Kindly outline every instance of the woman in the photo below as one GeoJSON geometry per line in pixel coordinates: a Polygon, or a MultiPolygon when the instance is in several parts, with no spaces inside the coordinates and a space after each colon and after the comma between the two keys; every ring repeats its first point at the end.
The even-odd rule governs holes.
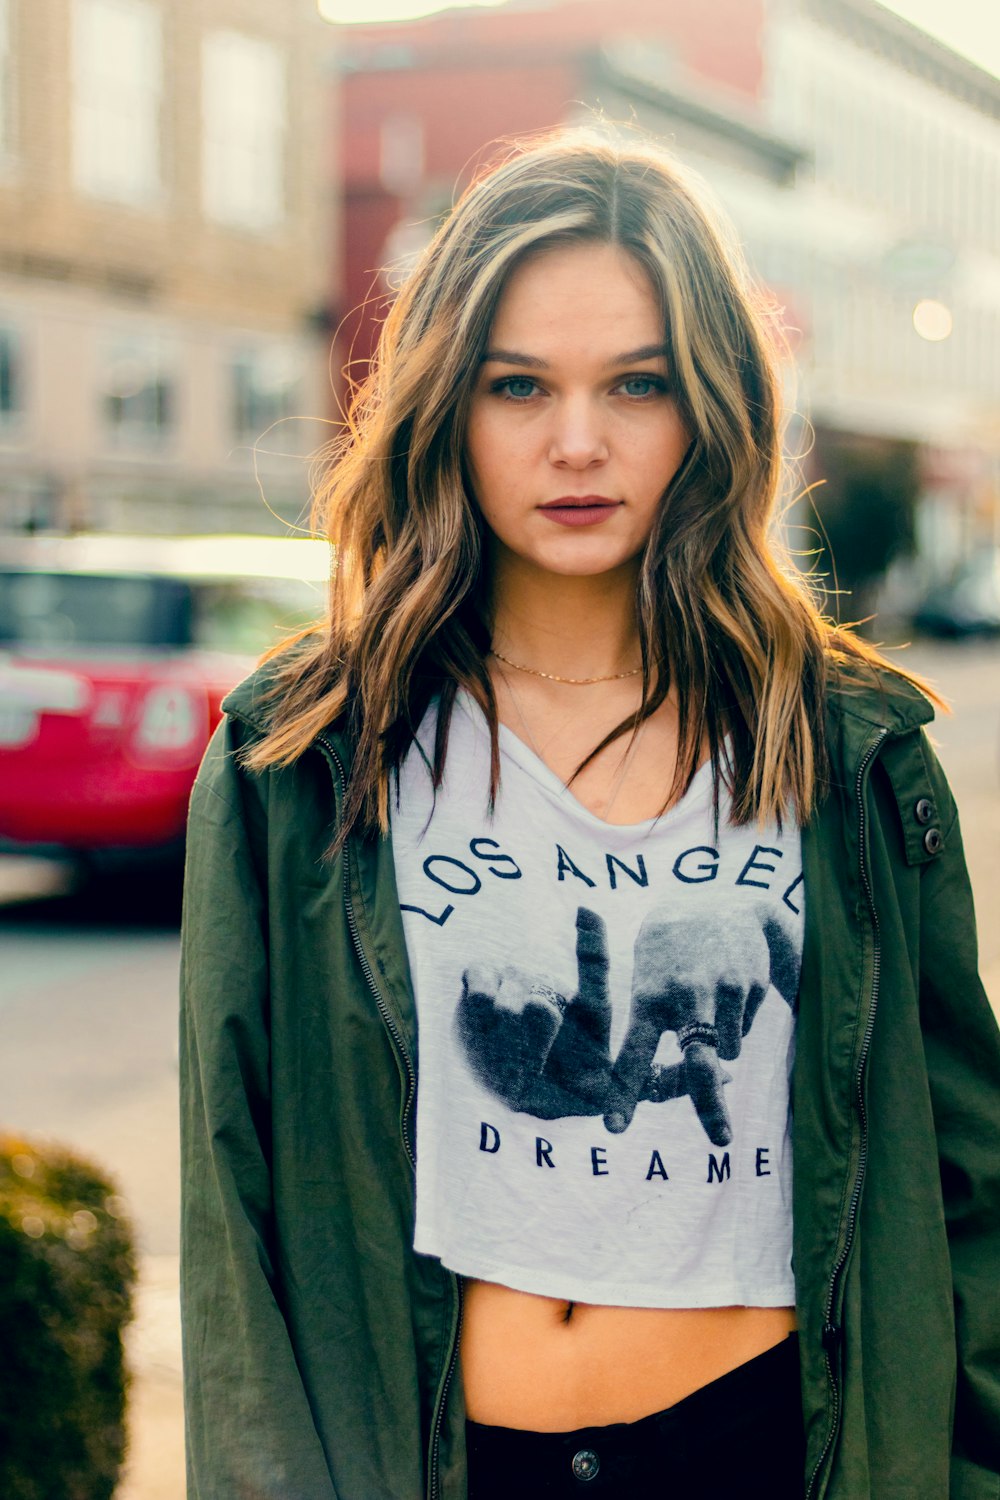
{"type": "Polygon", "coordinates": [[[232,693],[192,797],[182,1002],[183,1302],[191,1499],[362,1500],[578,1494],[942,1499],[1000,1493],[999,1037],[976,974],[974,918],[952,797],[921,729],[932,709],[910,678],[823,621],[769,536],[779,479],[776,380],[769,339],[740,262],[689,180],[657,153],[562,136],[516,154],[469,190],[426,251],[387,319],[375,368],[319,496],[320,523],[337,549],[328,618],[232,693]]]}

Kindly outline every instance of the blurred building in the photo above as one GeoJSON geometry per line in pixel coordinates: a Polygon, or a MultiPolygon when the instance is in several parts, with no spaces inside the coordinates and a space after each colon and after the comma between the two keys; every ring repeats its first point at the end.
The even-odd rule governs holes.
{"type": "Polygon", "coordinates": [[[161,531],[271,528],[266,502],[294,521],[307,498],[304,452],[317,438],[315,422],[281,419],[324,416],[330,403],[327,367],[336,206],[329,192],[329,79],[322,73],[330,32],[309,0],[0,0],[0,529],[56,525],[161,531]]]}
{"type": "MultiPolygon", "coordinates": [[[[764,99],[772,124],[807,148],[791,211],[772,221],[761,202],[746,194],[737,209],[759,271],[774,284],[790,288],[805,321],[800,349],[801,399],[816,429],[816,472],[831,475],[830,522],[838,525],[851,491],[890,467],[910,467],[913,504],[898,516],[918,554],[915,585],[986,542],[1000,538],[1000,81],[871,0],[770,0],[765,38],[764,99]]],[[[869,516],[887,522],[874,500],[853,525],[858,532],[869,516]]]]}
{"type": "Polygon", "coordinates": [[[363,369],[393,286],[497,140],[602,115],[646,128],[703,174],[735,220],[754,268],[786,310],[796,368],[788,370],[793,449],[809,450],[803,477],[825,481],[796,516],[810,529],[794,540],[807,550],[825,530],[834,541],[839,570],[860,601],[890,560],[909,551],[942,568],[1000,527],[997,492],[1000,445],[1000,82],[871,0],[570,0],[545,4],[524,0],[496,9],[449,12],[407,24],[343,27],[340,48],[344,207],[344,350],[363,369]]]}
{"type": "Polygon", "coordinates": [[[763,82],[763,0],[594,0],[530,3],[491,10],[450,10],[415,22],[343,27],[336,61],[340,73],[345,319],[341,343],[360,369],[371,354],[386,296],[462,188],[505,138],[521,138],[568,121],[631,120],[675,144],[690,164],[710,172],[715,163],[728,162],[755,182],[786,182],[794,170],[798,153],[772,134],[757,102],[763,82]]]}

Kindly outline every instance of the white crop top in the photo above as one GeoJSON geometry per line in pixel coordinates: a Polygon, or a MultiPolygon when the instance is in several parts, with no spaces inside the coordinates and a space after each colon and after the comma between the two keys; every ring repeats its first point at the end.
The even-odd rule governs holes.
{"type": "MultiPolygon", "coordinates": [[[[640,1307],[781,1306],[793,1304],[789,1094],[804,908],[799,828],[731,827],[724,794],[715,838],[710,766],[703,766],[683,799],[658,819],[616,827],[591,814],[516,734],[501,725],[501,787],[494,816],[488,815],[489,735],[478,706],[461,692],[452,719],[444,783],[434,799],[429,771],[414,747],[405,759],[391,813],[395,869],[417,1009],[419,1065],[415,1247],[456,1272],[528,1292],[579,1302],[640,1307]]],[[[434,708],[420,727],[419,741],[433,758],[434,708]]]]}

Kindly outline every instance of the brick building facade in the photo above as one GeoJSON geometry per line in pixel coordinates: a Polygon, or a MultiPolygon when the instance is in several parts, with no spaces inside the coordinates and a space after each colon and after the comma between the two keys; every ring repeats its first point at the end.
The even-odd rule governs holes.
{"type": "MultiPolygon", "coordinates": [[[[51,525],[160,530],[267,529],[273,525],[257,485],[286,519],[296,519],[307,493],[301,458],[277,460],[251,450],[266,426],[286,416],[324,416],[328,410],[327,345],[336,202],[318,189],[329,140],[329,83],[322,66],[330,35],[309,0],[67,0],[0,0],[0,529],[51,525]]],[[[286,420],[259,445],[300,454],[317,439],[315,423],[286,420]]]]}

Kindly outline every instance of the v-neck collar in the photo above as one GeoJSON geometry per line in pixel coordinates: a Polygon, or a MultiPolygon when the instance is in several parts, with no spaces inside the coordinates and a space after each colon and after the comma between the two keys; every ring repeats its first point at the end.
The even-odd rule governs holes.
{"type": "MultiPolygon", "coordinates": [[[[664,812],[650,818],[630,823],[615,823],[602,818],[590,810],[561,779],[553,769],[508,725],[501,722],[498,726],[501,758],[512,762],[564,808],[592,829],[606,834],[610,831],[625,837],[642,837],[666,828],[681,815],[690,812],[694,803],[711,802],[711,761],[705,761],[696,773],[683,797],[664,812]]],[[[480,707],[468,693],[460,689],[456,695],[456,704],[464,713],[477,733],[487,734],[487,726],[480,707]]]]}

